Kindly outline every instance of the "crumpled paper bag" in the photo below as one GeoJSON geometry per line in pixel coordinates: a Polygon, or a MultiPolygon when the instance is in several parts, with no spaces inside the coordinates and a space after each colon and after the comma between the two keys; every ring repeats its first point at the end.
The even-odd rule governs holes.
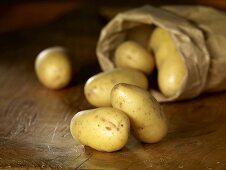
{"type": "Polygon", "coordinates": [[[126,36],[126,32],[130,29],[143,24],[148,24],[162,27],[171,33],[177,47],[186,66],[186,74],[183,80],[181,87],[175,95],[171,97],[166,97],[158,91],[151,88],[151,92],[159,102],[173,101],[192,98],[196,97],[202,93],[209,92],[221,91],[226,89],[226,13],[209,7],[197,6],[165,6],[158,8],[147,5],[140,8],[133,9],[119,14],[114,18],[102,29],[97,48],[97,54],[98,60],[103,71],[112,70],[115,66],[113,61],[114,51],[119,44],[123,42],[126,36]]]}

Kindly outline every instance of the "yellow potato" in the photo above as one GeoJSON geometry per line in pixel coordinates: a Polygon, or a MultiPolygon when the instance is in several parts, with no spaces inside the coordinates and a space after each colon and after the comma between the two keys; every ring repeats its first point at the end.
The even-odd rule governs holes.
{"type": "Polygon", "coordinates": [[[122,148],[127,142],[130,130],[130,123],[129,119],[125,113],[117,109],[110,107],[103,107],[101,108],[87,110],[79,112],[72,118],[70,126],[70,130],[73,138],[82,144],[89,146],[97,150],[102,151],[111,152],[116,151],[122,148]]]}
{"type": "Polygon", "coordinates": [[[135,41],[136,42],[142,46],[146,49],[148,48],[148,44],[153,28],[152,26],[147,24],[143,24],[143,25],[138,26],[128,30],[127,32],[126,39],[127,40],[135,41]]]}
{"type": "Polygon", "coordinates": [[[60,47],[51,47],[53,48],[48,48],[40,52],[35,61],[35,70],[38,78],[41,83],[45,86],[51,89],[60,89],[68,85],[72,77],[72,67],[68,54],[67,54],[65,49],[60,47]]]}
{"type": "Polygon", "coordinates": [[[126,68],[131,68],[136,69],[143,72],[147,74],[149,74],[153,71],[154,67],[154,59],[152,55],[143,47],[137,43],[133,41],[126,41],[124,42],[118,46],[115,52],[115,56],[114,60],[117,67],[126,68]]]}
{"type": "Polygon", "coordinates": [[[183,80],[185,76],[185,69],[183,65],[181,64],[176,64],[174,63],[178,63],[173,60],[172,61],[168,61],[163,63],[161,67],[158,71],[158,84],[161,91],[165,96],[171,96],[175,95],[180,88],[183,80]]]}
{"type": "Polygon", "coordinates": [[[161,46],[154,52],[155,54],[156,65],[158,68],[161,67],[161,64],[166,61],[170,61],[173,60],[178,63],[182,61],[179,52],[176,47],[175,43],[169,43],[173,41],[163,41],[165,42],[161,44],[163,45],[161,46]],[[178,61],[175,61],[176,60],[178,61]]]}
{"type": "Polygon", "coordinates": [[[168,31],[165,30],[159,27],[158,27],[156,28],[155,28],[151,35],[149,42],[149,47],[147,47],[152,49],[150,50],[156,51],[161,47],[165,45],[166,44],[172,44],[170,43],[172,40],[172,38],[168,31]]]}
{"type": "Polygon", "coordinates": [[[160,91],[166,96],[169,97],[174,96],[178,92],[181,87],[186,74],[186,66],[179,51],[178,50],[174,41],[170,33],[167,31],[161,28],[157,27],[153,32],[150,41],[150,45],[149,43],[150,49],[154,51],[155,60],[158,72],[158,83],[160,91]]]}
{"type": "Polygon", "coordinates": [[[166,119],[161,109],[159,104],[151,94],[147,91],[136,86],[122,83],[120,83],[113,88],[111,94],[111,102],[113,107],[123,111],[127,114],[130,119],[132,128],[136,137],[141,141],[147,143],[154,143],[160,141],[167,133],[168,129],[166,119]]]}
{"type": "Polygon", "coordinates": [[[120,83],[124,83],[133,84],[145,89],[149,88],[148,87],[148,81],[146,76],[141,72],[134,69],[115,69],[110,71],[97,74],[92,77],[88,79],[85,85],[84,90],[85,95],[90,104],[91,104],[98,107],[103,106],[111,106],[110,98],[110,94],[112,89],[116,84],[120,83]]]}

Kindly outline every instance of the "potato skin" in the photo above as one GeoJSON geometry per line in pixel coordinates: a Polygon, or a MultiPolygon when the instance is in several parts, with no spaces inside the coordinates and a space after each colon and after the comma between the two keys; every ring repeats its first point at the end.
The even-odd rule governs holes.
{"type": "Polygon", "coordinates": [[[125,113],[117,109],[110,107],[103,107],[95,109],[87,110],[79,112],[72,118],[70,126],[70,130],[73,138],[77,140],[82,144],[89,146],[97,150],[102,151],[111,152],[119,150],[127,143],[128,138],[130,130],[130,123],[129,119],[125,113]]]}
{"type": "Polygon", "coordinates": [[[170,97],[170,96],[174,96],[177,93],[181,86],[182,82],[182,81],[185,77],[185,69],[183,65],[181,64],[175,64],[178,63],[173,61],[175,60],[164,62],[158,72],[158,81],[159,87],[164,95],[170,97]]]}
{"type": "Polygon", "coordinates": [[[143,47],[139,44],[133,41],[126,41],[122,43],[116,48],[114,62],[115,60],[116,67],[125,68],[131,68],[136,69],[143,72],[147,74],[149,74],[153,71],[154,67],[154,59],[150,52],[143,47]]]}
{"type": "Polygon", "coordinates": [[[146,49],[148,48],[149,38],[150,40],[151,32],[153,31],[153,27],[152,26],[147,24],[143,24],[143,25],[138,26],[128,30],[127,32],[126,39],[127,40],[134,41],[141,45],[142,46],[146,49]]]}
{"type": "Polygon", "coordinates": [[[89,103],[93,105],[98,107],[103,106],[111,106],[110,98],[110,94],[112,89],[116,84],[120,83],[124,83],[133,84],[145,89],[149,88],[148,87],[148,81],[146,76],[141,72],[134,69],[123,69],[119,68],[107,72],[103,72],[96,75],[88,79],[85,85],[84,90],[85,95],[89,103]]]}
{"type": "Polygon", "coordinates": [[[155,99],[149,92],[136,86],[122,83],[115,86],[112,90],[111,95],[111,102],[113,107],[123,111],[127,114],[130,119],[132,128],[136,137],[141,141],[147,143],[154,143],[159,141],[166,135],[168,128],[166,119],[158,103],[155,99]]]}
{"type": "Polygon", "coordinates": [[[153,32],[150,41],[150,47],[153,51],[155,55],[155,60],[158,72],[158,83],[160,91],[166,96],[169,97],[176,95],[176,94],[181,87],[186,74],[186,66],[181,57],[181,55],[177,49],[176,45],[171,36],[169,32],[161,28],[157,27],[153,32]]]}
{"type": "Polygon", "coordinates": [[[52,47],[44,50],[39,53],[35,61],[35,71],[39,80],[42,84],[48,88],[53,89],[59,89],[63,88],[68,85],[72,77],[72,67],[71,62],[67,53],[65,49],[61,47],[52,47]]]}

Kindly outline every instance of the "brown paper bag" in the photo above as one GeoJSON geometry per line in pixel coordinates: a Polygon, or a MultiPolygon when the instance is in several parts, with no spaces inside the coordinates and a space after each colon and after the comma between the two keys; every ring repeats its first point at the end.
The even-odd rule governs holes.
{"type": "Polygon", "coordinates": [[[160,8],[156,8],[151,6],[146,6],[128,11],[119,14],[106,25],[101,32],[97,47],[97,52],[98,60],[102,69],[105,71],[113,69],[115,66],[113,62],[114,50],[125,39],[126,33],[129,29],[133,28],[142,24],[148,24],[162,27],[171,33],[177,47],[186,66],[187,71],[181,86],[176,95],[171,97],[166,97],[158,91],[154,89],[150,89],[152,93],[158,101],[162,102],[179,100],[193,98],[204,92],[211,92],[225,90],[226,88],[226,13],[210,8],[199,6],[165,6],[160,8]]]}

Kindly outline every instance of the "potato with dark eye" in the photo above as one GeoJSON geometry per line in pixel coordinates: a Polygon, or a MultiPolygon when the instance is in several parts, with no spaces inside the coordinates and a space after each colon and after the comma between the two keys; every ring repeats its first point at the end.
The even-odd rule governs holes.
{"type": "Polygon", "coordinates": [[[89,146],[97,150],[102,151],[111,152],[116,151],[122,148],[127,142],[130,130],[130,123],[129,119],[126,114],[122,111],[111,107],[103,107],[99,108],[93,109],[78,112],[71,120],[70,129],[73,138],[82,144],[89,146]]]}
{"type": "Polygon", "coordinates": [[[42,84],[48,88],[53,89],[59,89],[63,88],[68,85],[71,80],[72,76],[72,66],[71,61],[68,54],[64,48],[60,47],[51,47],[53,48],[48,48],[40,52],[37,57],[35,61],[35,71],[39,80],[42,84]]]}
{"type": "Polygon", "coordinates": [[[167,133],[168,128],[166,118],[162,110],[161,109],[159,104],[151,94],[147,91],[141,88],[134,85],[125,84],[123,83],[115,85],[111,92],[111,102],[113,107],[123,111],[127,114],[131,122],[131,127],[136,137],[141,141],[147,143],[155,143],[161,140],[167,133]]]}

